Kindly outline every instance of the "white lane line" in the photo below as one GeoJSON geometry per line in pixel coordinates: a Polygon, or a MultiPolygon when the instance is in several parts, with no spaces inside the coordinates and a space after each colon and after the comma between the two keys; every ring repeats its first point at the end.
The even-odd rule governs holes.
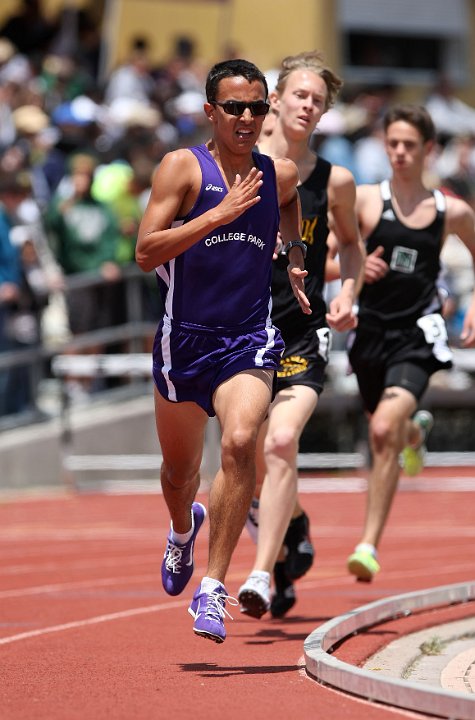
{"type": "Polygon", "coordinates": [[[413,577],[420,578],[428,577],[432,581],[436,581],[437,576],[444,578],[464,572],[473,576],[474,563],[470,564],[460,564],[437,569],[433,568],[395,571],[385,571],[383,576],[381,575],[379,583],[358,583],[352,575],[336,575],[321,578],[308,576],[308,579],[302,578],[299,582],[300,591],[317,589],[317,590],[333,586],[337,583],[336,594],[340,590],[346,592],[346,586],[349,586],[360,594],[364,593],[382,596],[395,593],[394,589],[386,586],[382,586],[383,581],[405,580],[413,577]]]}
{"type": "Polygon", "coordinates": [[[51,561],[43,563],[39,562],[34,564],[16,565],[8,565],[1,567],[1,571],[2,575],[19,575],[29,573],[40,573],[51,571],[57,575],[59,568],[63,567],[71,571],[100,568],[114,568],[118,567],[123,568],[130,565],[136,568],[142,565],[153,565],[157,563],[157,553],[149,553],[142,555],[135,555],[110,558],[106,556],[88,560],[71,562],[70,558],[61,558],[62,561],[51,561]]]}
{"type": "Polygon", "coordinates": [[[59,625],[47,627],[37,630],[26,632],[11,636],[5,637],[0,639],[0,645],[5,645],[24,640],[45,635],[89,626],[150,613],[177,608],[185,606],[188,602],[178,601],[162,604],[152,605],[94,617],[83,620],[66,623],[59,625]]]}
{"type": "Polygon", "coordinates": [[[77,540],[83,542],[87,542],[91,540],[116,540],[120,541],[150,539],[159,539],[162,533],[168,533],[170,525],[162,528],[157,526],[150,530],[149,528],[135,529],[125,527],[117,528],[89,527],[75,528],[46,526],[36,525],[32,522],[19,527],[13,526],[0,529],[0,539],[5,540],[21,541],[25,538],[34,537],[39,540],[45,539],[64,540],[77,540]]]}
{"type": "Polygon", "coordinates": [[[0,591],[0,598],[20,597],[48,593],[53,593],[82,588],[103,587],[122,584],[132,584],[151,581],[152,582],[159,583],[159,575],[158,574],[149,574],[137,576],[127,576],[108,578],[103,578],[96,580],[89,579],[89,580],[66,583],[53,584],[8,590],[0,591]]]}
{"type": "MultiPolygon", "coordinates": [[[[301,477],[298,482],[298,491],[305,494],[334,494],[343,493],[356,494],[365,492],[367,488],[367,478],[357,477],[335,478],[333,477],[301,477]]],[[[475,490],[475,477],[424,477],[415,479],[401,477],[398,488],[398,492],[469,492],[475,490]]]]}
{"type": "Polygon", "coordinates": [[[297,661],[298,670],[298,674],[299,674],[301,678],[308,679],[309,679],[309,677],[306,671],[306,665],[305,656],[301,655],[297,661]]]}

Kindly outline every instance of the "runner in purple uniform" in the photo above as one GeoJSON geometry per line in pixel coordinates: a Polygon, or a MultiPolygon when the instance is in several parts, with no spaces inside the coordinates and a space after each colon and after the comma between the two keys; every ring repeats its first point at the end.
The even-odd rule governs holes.
{"type": "Polygon", "coordinates": [[[300,231],[300,206],[297,193],[298,173],[292,160],[272,160],[253,151],[268,109],[266,77],[251,63],[241,59],[216,64],[207,76],[205,110],[213,135],[206,145],[167,153],[155,174],[151,197],[140,226],[136,252],[137,262],[144,271],[155,269],[166,312],[155,339],[153,359],[157,432],[162,452],[161,484],[172,521],[162,566],[162,583],[168,595],[180,595],[193,574],[193,551],[196,535],[206,516],[205,507],[194,501],[198,488],[205,429],[208,417],[216,414],[222,431],[221,466],[211,488],[209,502],[210,529],[208,569],[190,604],[195,633],[219,643],[225,639],[224,617],[228,595],[224,585],[226,573],[245,520],[255,485],[256,438],[272,398],[274,377],[283,349],[282,337],[271,321],[271,261],[279,226],[289,259],[289,279],[295,296],[304,313],[312,312],[304,291],[305,268],[300,231]]]}

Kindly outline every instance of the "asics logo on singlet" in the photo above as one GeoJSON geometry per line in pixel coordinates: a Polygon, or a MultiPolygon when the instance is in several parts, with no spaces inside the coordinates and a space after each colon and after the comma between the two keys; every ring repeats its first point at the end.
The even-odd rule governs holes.
{"type": "Polygon", "coordinates": [[[205,189],[206,191],[223,192],[224,190],[224,188],[223,187],[212,185],[211,183],[207,185],[205,189]]]}

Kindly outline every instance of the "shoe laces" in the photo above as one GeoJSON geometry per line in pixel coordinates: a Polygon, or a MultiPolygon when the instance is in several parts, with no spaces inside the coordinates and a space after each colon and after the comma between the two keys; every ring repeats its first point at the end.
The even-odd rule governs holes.
{"type": "Polygon", "coordinates": [[[239,601],[235,598],[226,594],[223,590],[217,589],[207,594],[207,604],[205,612],[205,616],[211,619],[222,621],[226,614],[230,619],[234,619],[225,606],[227,600],[230,605],[237,606],[239,605],[239,601]]]}
{"type": "Polygon", "coordinates": [[[259,501],[254,499],[252,502],[250,507],[248,511],[248,519],[258,528],[259,522],[259,501]]]}
{"type": "Polygon", "coordinates": [[[169,540],[167,547],[165,561],[165,565],[167,570],[173,573],[179,573],[181,569],[181,565],[184,548],[176,545],[169,540]]]}
{"type": "Polygon", "coordinates": [[[258,528],[259,524],[258,520],[258,516],[256,512],[251,510],[249,510],[247,517],[247,521],[255,527],[258,528]]]}

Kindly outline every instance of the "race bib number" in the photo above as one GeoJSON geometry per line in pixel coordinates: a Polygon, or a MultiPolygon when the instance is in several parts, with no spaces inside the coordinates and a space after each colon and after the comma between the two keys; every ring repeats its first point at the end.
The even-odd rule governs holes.
{"type": "Polygon", "coordinates": [[[418,254],[417,250],[412,249],[399,246],[394,246],[390,262],[390,266],[392,270],[409,274],[413,272],[415,267],[418,254]]]}
{"type": "Polygon", "coordinates": [[[329,354],[331,349],[332,341],[332,336],[331,332],[329,328],[320,328],[316,331],[318,338],[319,343],[318,350],[318,354],[325,362],[329,362],[329,354]]]}
{"type": "Polygon", "coordinates": [[[445,322],[440,314],[435,314],[435,313],[420,317],[417,321],[417,324],[422,330],[424,334],[426,342],[432,344],[443,342],[447,342],[448,338],[445,322]]]}

